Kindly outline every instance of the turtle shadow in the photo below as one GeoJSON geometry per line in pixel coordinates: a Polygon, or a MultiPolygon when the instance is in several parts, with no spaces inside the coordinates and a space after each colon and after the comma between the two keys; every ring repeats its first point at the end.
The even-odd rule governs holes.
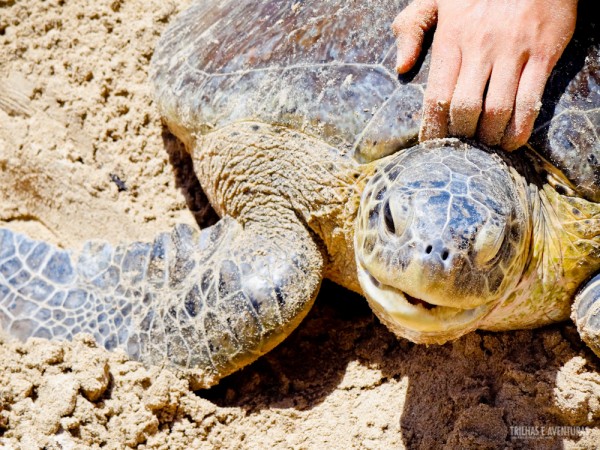
{"type": "Polygon", "coordinates": [[[600,364],[579,339],[575,327],[569,324],[555,325],[538,330],[501,333],[474,332],[450,344],[429,346],[417,345],[393,335],[376,319],[362,297],[326,281],[312,311],[298,328],[277,348],[251,365],[228,377],[211,389],[197,391],[198,395],[221,407],[238,407],[251,414],[266,410],[289,409],[309,412],[327,400],[336,391],[344,390],[356,399],[365,393],[388,383],[405,387],[381,393],[387,410],[401,411],[399,422],[396,415],[389,417],[389,429],[400,430],[405,448],[520,448],[562,448],[562,436],[539,440],[523,440],[514,427],[600,425],[600,420],[588,422],[586,408],[566,412],[558,407],[555,397],[558,373],[578,355],[587,359],[586,370],[600,372],[600,364]],[[347,372],[355,371],[358,363],[360,373],[371,372],[363,383],[347,372]]]}
{"type": "Polygon", "coordinates": [[[365,301],[359,296],[325,280],[313,307],[299,327],[279,346],[247,367],[227,377],[214,387],[196,392],[201,396],[220,406],[238,406],[249,411],[256,411],[266,409],[294,408],[300,410],[309,409],[323,402],[329,394],[337,388],[342,380],[347,366],[354,358],[354,348],[360,348],[361,329],[368,333],[376,321],[365,301]]]}
{"type": "Polygon", "coordinates": [[[183,194],[188,208],[194,217],[198,225],[202,229],[213,225],[220,219],[211,206],[206,195],[203,190],[193,168],[193,161],[190,155],[186,150],[184,144],[169,131],[167,127],[163,124],[162,131],[162,138],[164,147],[174,172],[176,186],[183,194]]]}

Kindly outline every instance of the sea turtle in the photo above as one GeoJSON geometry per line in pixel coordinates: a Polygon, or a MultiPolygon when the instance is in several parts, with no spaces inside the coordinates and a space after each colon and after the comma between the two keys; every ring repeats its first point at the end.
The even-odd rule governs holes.
{"type": "Polygon", "coordinates": [[[592,277],[600,270],[599,53],[597,34],[589,23],[579,29],[551,79],[531,145],[513,155],[450,138],[416,145],[428,58],[408,77],[399,78],[394,72],[394,41],[389,26],[407,0],[297,2],[285,0],[208,1],[200,0],[174,20],[160,40],[152,60],[151,75],[159,108],[168,127],[183,141],[193,157],[195,171],[211,203],[222,218],[215,226],[199,231],[183,224],[147,243],[113,245],[89,241],[77,255],[4,229],[0,231],[0,326],[19,339],[35,336],[67,339],[81,331],[91,332],[106,348],[122,347],[131,357],[152,364],[165,362],[192,370],[198,386],[207,386],[259,357],[286,338],[309,311],[324,276],[365,295],[377,315],[393,331],[416,342],[441,343],[476,329],[501,330],[538,326],[568,318],[575,293],[583,286],[573,315],[585,340],[600,352],[600,281],[592,277]]]}

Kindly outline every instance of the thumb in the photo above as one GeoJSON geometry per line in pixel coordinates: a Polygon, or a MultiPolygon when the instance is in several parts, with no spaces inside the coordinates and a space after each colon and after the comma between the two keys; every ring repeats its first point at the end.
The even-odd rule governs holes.
{"type": "Polygon", "coordinates": [[[414,0],[411,4],[404,9],[395,19],[392,25],[392,29],[396,37],[397,53],[397,58],[396,69],[398,73],[405,73],[413,67],[418,58],[423,43],[425,32],[434,26],[437,21],[437,7],[436,0],[414,0]]]}

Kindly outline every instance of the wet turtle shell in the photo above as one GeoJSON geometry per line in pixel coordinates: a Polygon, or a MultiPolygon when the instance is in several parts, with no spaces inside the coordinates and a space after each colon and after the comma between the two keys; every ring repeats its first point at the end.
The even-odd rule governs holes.
{"type": "Polygon", "coordinates": [[[395,47],[390,21],[409,2],[399,1],[350,2],[337,0],[311,3],[286,1],[221,2],[219,6],[209,1],[198,2],[178,18],[176,23],[164,34],[154,54],[152,76],[157,92],[158,103],[168,123],[192,132],[205,132],[234,122],[247,120],[287,126],[319,138],[330,144],[366,159],[382,156],[416,142],[422,104],[424,77],[418,77],[408,81],[398,77],[394,69],[395,47]]]}
{"type": "MultiPolygon", "coordinates": [[[[199,1],[179,17],[163,36],[153,57],[152,77],[157,91],[157,100],[164,116],[183,139],[189,133],[209,131],[235,122],[248,120],[287,126],[324,140],[362,161],[373,160],[414,144],[417,140],[423,96],[428,70],[428,56],[422,59],[408,76],[398,76],[395,71],[395,43],[389,23],[409,2],[405,0],[377,0],[368,2],[333,0],[319,2],[273,1],[252,0],[243,3],[232,1],[219,2],[199,1]]],[[[531,144],[571,181],[575,190],[590,200],[600,201],[600,109],[600,49],[590,2],[581,2],[577,31],[549,80],[531,144]]]]}

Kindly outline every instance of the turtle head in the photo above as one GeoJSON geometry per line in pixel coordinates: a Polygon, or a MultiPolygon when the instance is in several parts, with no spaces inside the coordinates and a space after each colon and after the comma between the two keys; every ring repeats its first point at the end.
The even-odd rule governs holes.
{"type": "Polygon", "coordinates": [[[382,161],[363,191],[355,229],[355,250],[360,284],[371,305],[385,323],[400,335],[420,343],[442,343],[474,330],[486,315],[513,290],[525,269],[531,236],[531,221],[525,189],[518,185],[520,179],[499,156],[453,139],[426,142],[382,161]]]}

